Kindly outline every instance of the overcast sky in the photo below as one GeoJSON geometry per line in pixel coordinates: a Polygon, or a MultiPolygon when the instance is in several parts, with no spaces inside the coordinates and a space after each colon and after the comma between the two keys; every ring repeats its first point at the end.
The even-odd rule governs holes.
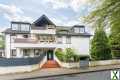
{"type": "Polygon", "coordinates": [[[90,5],[87,0],[0,0],[0,28],[10,27],[10,21],[27,21],[32,23],[33,22],[37,19],[43,14],[44,14],[50,18],[50,20],[54,22],[57,25],[65,25],[69,26],[79,24],[83,25],[83,19],[82,17],[86,15],[90,12],[90,5]]]}

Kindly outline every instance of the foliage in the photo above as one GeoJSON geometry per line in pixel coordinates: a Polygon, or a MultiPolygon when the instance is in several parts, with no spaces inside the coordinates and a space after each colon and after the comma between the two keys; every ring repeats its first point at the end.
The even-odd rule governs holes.
{"type": "Polygon", "coordinates": [[[3,35],[0,35],[0,48],[4,48],[5,44],[4,43],[4,39],[3,35]]]}
{"type": "Polygon", "coordinates": [[[110,28],[110,39],[109,37],[110,41],[110,44],[113,57],[118,56],[119,58],[120,54],[120,41],[119,43],[120,37],[120,0],[100,0],[102,1],[96,0],[89,0],[93,2],[92,3],[98,2],[96,6],[94,7],[96,7],[87,17],[86,15],[85,22],[87,22],[91,24],[92,22],[92,26],[95,28],[103,27],[106,28],[110,28]]]}
{"type": "Polygon", "coordinates": [[[75,54],[74,50],[70,48],[66,48],[64,53],[63,51],[62,51],[58,49],[55,51],[55,53],[57,57],[60,61],[69,62],[78,62],[80,58],[79,59],[79,55],[75,54]]]}
{"type": "Polygon", "coordinates": [[[110,47],[108,43],[108,39],[104,30],[102,29],[104,28],[99,28],[101,29],[96,29],[95,34],[92,40],[91,45],[91,50],[90,51],[92,52],[90,52],[92,60],[104,60],[111,59],[111,52],[110,47]]]}
{"type": "Polygon", "coordinates": [[[66,48],[65,53],[66,51],[65,57],[66,55],[66,60],[67,62],[72,61],[74,60],[74,56],[75,54],[73,50],[74,49],[68,48],[66,48]]]}
{"type": "Polygon", "coordinates": [[[112,50],[112,54],[113,58],[120,58],[120,33],[117,35],[111,35],[110,38],[111,50],[112,48],[111,52],[112,50]]]}
{"type": "MultiPolygon", "coordinates": [[[[118,24],[120,28],[120,13],[119,15],[120,9],[120,0],[100,0],[102,1],[98,1],[100,2],[96,4],[98,5],[94,7],[97,7],[87,16],[86,17],[85,21],[87,21],[89,23],[93,22],[94,23],[93,26],[96,27],[105,27],[105,25],[109,25],[109,27],[118,27],[118,24]]],[[[96,1],[97,3],[98,0],[94,0],[94,3],[96,1]]]]}
{"type": "Polygon", "coordinates": [[[55,52],[55,54],[60,61],[64,61],[65,59],[65,55],[63,51],[59,49],[58,48],[55,52]]]}

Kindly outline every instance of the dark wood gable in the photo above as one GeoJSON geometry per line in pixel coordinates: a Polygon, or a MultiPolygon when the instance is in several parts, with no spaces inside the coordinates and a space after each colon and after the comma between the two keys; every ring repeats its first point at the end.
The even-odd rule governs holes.
{"type": "Polygon", "coordinates": [[[35,26],[39,26],[52,25],[56,25],[50,20],[49,19],[47,16],[43,15],[33,23],[35,26]]]}

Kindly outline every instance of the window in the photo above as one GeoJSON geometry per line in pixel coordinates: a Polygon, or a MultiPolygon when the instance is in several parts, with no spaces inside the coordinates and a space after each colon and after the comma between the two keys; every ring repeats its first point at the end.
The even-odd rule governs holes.
{"type": "Polygon", "coordinates": [[[80,28],[80,33],[84,33],[84,28],[80,28]]]}
{"type": "Polygon", "coordinates": [[[84,33],[85,31],[85,30],[83,27],[79,28],[81,27],[76,27],[75,29],[74,27],[74,32],[77,33],[84,33]]]}
{"type": "Polygon", "coordinates": [[[21,31],[29,31],[30,29],[30,25],[28,24],[21,24],[21,31]]]}
{"type": "Polygon", "coordinates": [[[24,38],[28,38],[28,35],[23,35],[24,38]]]}
{"type": "Polygon", "coordinates": [[[16,30],[23,31],[29,31],[30,29],[30,24],[26,24],[18,23],[12,23],[12,30],[16,30]]]}
{"type": "Polygon", "coordinates": [[[66,42],[67,44],[71,44],[71,36],[67,36],[66,38],[66,42]]]}
{"type": "Polygon", "coordinates": [[[12,50],[11,55],[12,57],[16,57],[16,50],[12,50]]]}
{"type": "Polygon", "coordinates": [[[24,57],[28,57],[29,55],[29,50],[27,49],[23,49],[23,55],[24,57]]]}
{"type": "Polygon", "coordinates": [[[14,23],[13,25],[12,23],[12,30],[19,30],[19,25],[14,23]]]}
{"type": "Polygon", "coordinates": [[[34,55],[37,56],[41,55],[40,54],[40,50],[36,49],[34,51],[34,55]]]}
{"type": "Polygon", "coordinates": [[[2,52],[0,52],[0,57],[3,57],[2,52]]]}
{"type": "Polygon", "coordinates": [[[58,36],[57,39],[57,43],[62,43],[62,36],[58,36]]]}
{"type": "Polygon", "coordinates": [[[79,28],[74,28],[75,33],[79,33],[79,28]]]}
{"type": "Polygon", "coordinates": [[[54,29],[56,27],[53,25],[47,25],[47,28],[50,29],[54,29]]]}

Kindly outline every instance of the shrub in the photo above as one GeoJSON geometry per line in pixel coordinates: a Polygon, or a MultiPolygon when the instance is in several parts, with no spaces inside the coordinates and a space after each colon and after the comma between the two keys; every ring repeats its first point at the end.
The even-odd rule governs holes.
{"type": "Polygon", "coordinates": [[[94,60],[104,60],[111,59],[111,52],[108,39],[105,32],[101,27],[100,29],[96,29],[95,34],[92,40],[91,47],[90,52],[91,50],[90,55],[91,53],[91,59],[94,60]]]}
{"type": "Polygon", "coordinates": [[[112,53],[112,57],[115,58],[120,58],[120,33],[116,35],[111,35],[110,38],[111,49],[112,53]]]}
{"type": "Polygon", "coordinates": [[[58,48],[55,52],[55,54],[60,61],[64,61],[65,59],[65,55],[63,51],[59,49],[58,48]]]}
{"type": "Polygon", "coordinates": [[[112,51],[112,55],[113,59],[120,59],[120,50],[112,50],[111,53],[112,51]]]}
{"type": "Polygon", "coordinates": [[[58,49],[55,51],[55,54],[60,61],[69,62],[78,62],[79,60],[79,55],[75,54],[74,50],[70,48],[66,48],[64,53],[63,51],[62,51],[58,49]]]}
{"type": "Polygon", "coordinates": [[[74,61],[74,54],[75,54],[73,50],[74,49],[68,48],[66,48],[65,52],[66,52],[65,56],[66,58],[66,62],[73,61],[74,61]]]}
{"type": "Polygon", "coordinates": [[[80,60],[80,55],[75,54],[74,57],[74,61],[77,62],[80,60]]]}

